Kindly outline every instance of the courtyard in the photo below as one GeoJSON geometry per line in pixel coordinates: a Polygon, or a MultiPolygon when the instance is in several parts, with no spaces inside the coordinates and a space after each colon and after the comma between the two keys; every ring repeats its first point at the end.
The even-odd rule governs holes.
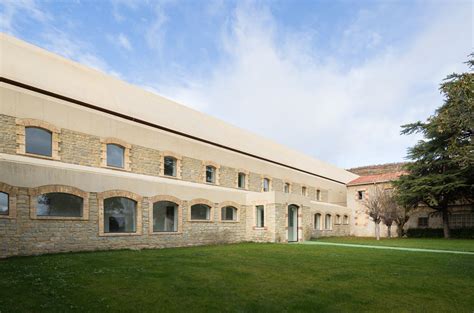
{"type": "MultiPolygon", "coordinates": [[[[244,243],[240,244],[135,251],[127,250],[62,254],[12,258],[0,260],[0,312],[96,312],[185,312],[400,312],[472,312],[474,305],[474,255],[369,249],[353,247],[294,244],[266,244],[244,243]]],[[[474,251],[474,241],[433,239],[421,240],[390,240],[390,244],[398,246],[463,251],[474,251]]],[[[323,242],[351,242],[350,238],[324,239],[323,242]]],[[[353,243],[372,244],[372,239],[352,239],[353,243]]]]}

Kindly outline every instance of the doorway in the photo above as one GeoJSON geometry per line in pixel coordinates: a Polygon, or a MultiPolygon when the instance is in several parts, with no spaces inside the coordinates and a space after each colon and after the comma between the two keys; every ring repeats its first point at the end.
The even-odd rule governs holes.
{"type": "Polygon", "coordinates": [[[289,207],[288,205],[288,242],[297,242],[298,240],[298,206],[294,205],[290,205],[289,207]]]}

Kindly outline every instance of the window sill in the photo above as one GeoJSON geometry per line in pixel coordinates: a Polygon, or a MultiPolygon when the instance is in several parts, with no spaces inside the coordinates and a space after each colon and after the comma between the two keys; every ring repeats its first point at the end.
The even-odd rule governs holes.
{"type": "Polygon", "coordinates": [[[16,217],[17,216],[9,215],[0,215],[0,219],[15,219],[16,217]]]}
{"type": "Polygon", "coordinates": [[[210,220],[188,220],[189,223],[211,223],[214,221],[210,220]]]}
{"type": "Polygon", "coordinates": [[[150,232],[149,235],[181,235],[184,233],[180,231],[179,232],[177,231],[175,232],[150,232]]]}
{"type": "Polygon", "coordinates": [[[131,170],[129,169],[117,167],[111,166],[102,166],[102,168],[104,168],[114,170],[125,172],[130,172],[131,170]]]}
{"type": "Polygon", "coordinates": [[[239,223],[239,220],[220,220],[220,222],[225,223],[239,223]]]}
{"type": "Polygon", "coordinates": [[[87,221],[90,219],[83,217],[72,217],[54,216],[33,216],[35,217],[31,217],[31,219],[36,220],[46,220],[65,221],[87,221]]]}
{"type": "Polygon", "coordinates": [[[164,178],[172,179],[176,180],[180,180],[183,179],[179,176],[172,176],[163,174],[159,175],[164,178]]]}
{"type": "Polygon", "coordinates": [[[260,227],[254,226],[253,229],[256,230],[264,231],[268,229],[267,227],[260,227]]]}
{"type": "Polygon", "coordinates": [[[101,237],[117,237],[126,236],[124,237],[133,236],[140,236],[143,234],[139,233],[102,233],[98,235],[101,237]]]}
{"type": "Polygon", "coordinates": [[[60,160],[59,158],[55,158],[51,156],[46,156],[37,154],[29,153],[17,153],[20,155],[42,159],[51,160],[60,160]]]}

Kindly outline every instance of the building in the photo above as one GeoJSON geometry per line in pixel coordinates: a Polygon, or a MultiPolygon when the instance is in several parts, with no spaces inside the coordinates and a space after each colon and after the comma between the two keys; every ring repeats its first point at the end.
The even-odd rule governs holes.
{"type": "MultiPolygon", "coordinates": [[[[375,188],[388,189],[392,189],[391,182],[395,180],[404,173],[403,168],[404,163],[392,163],[388,164],[375,165],[360,167],[347,170],[359,176],[347,184],[347,207],[351,209],[351,227],[350,234],[353,236],[362,236],[367,237],[374,236],[375,232],[375,224],[370,218],[367,213],[367,209],[364,205],[364,201],[368,199],[374,192],[375,188]]],[[[409,219],[405,225],[404,230],[419,228],[425,229],[430,228],[441,229],[443,226],[442,216],[434,210],[421,205],[409,213],[409,219]]],[[[450,211],[449,224],[451,229],[468,228],[474,227],[474,209],[473,205],[461,204],[450,206],[450,211]]],[[[382,237],[387,236],[387,228],[382,222],[380,225],[380,232],[382,237]]],[[[397,226],[393,223],[391,235],[397,237],[397,226]]]]}
{"type": "Polygon", "coordinates": [[[56,252],[131,248],[138,249],[248,241],[267,242],[294,242],[320,236],[350,234],[351,211],[346,205],[346,183],[355,179],[357,175],[315,159],[139,88],[6,35],[0,36],[1,60],[0,145],[0,257],[56,252]]]}

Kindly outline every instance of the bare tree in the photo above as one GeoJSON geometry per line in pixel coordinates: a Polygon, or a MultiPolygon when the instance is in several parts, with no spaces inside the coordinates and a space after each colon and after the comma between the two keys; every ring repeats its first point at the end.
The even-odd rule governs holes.
{"type": "Polygon", "coordinates": [[[379,186],[375,185],[374,186],[373,194],[368,195],[367,199],[364,200],[364,205],[367,209],[367,213],[372,220],[374,221],[375,225],[375,231],[376,239],[380,241],[380,224],[382,220],[383,212],[384,192],[379,186]]]}

